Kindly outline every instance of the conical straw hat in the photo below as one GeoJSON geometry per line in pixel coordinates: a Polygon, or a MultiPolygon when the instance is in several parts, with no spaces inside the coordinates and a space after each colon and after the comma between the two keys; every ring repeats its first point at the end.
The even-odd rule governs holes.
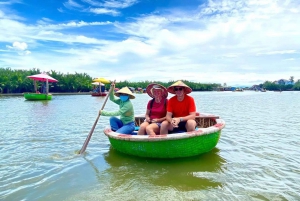
{"type": "Polygon", "coordinates": [[[185,94],[188,94],[192,92],[192,89],[181,81],[178,81],[176,82],[167,88],[167,90],[169,93],[176,94],[174,88],[175,87],[183,87],[185,94]]]}
{"type": "Polygon", "coordinates": [[[118,98],[120,95],[121,94],[128,94],[130,98],[131,99],[135,99],[135,97],[128,87],[123,87],[122,89],[118,90],[115,94],[118,98]]]}
{"type": "Polygon", "coordinates": [[[162,94],[164,98],[167,98],[168,94],[167,89],[163,86],[159,84],[153,83],[152,83],[148,85],[146,89],[147,94],[151,97],[154,98],[153,93],[153,89],[157,89],[157,88],[162,90],[162,94]]]}

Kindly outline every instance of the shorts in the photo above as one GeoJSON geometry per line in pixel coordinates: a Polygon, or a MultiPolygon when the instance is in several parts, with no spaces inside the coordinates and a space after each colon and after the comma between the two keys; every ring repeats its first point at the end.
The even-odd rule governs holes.
{"type": "Polygon", "coordinates": [[[161,127],[161,123],[156,123],[159,128],[161,127]]]}
{"type": "Polygon", "coordinates": [[[179,122],[178,127],[176,128],[174,128],[172,132],[174,133],[175,131],[175,133],[178,132],[187,132],[186,127],[185,127],[187,122],[185,121],[183,122],[179,122]]]}

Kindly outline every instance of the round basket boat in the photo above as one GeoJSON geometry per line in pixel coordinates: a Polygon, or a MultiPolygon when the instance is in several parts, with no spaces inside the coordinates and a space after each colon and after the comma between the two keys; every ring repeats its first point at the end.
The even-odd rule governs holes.
{"type": "Polygon", "coordinates": [[[108,94],[105,92],[95,92],[91,93],[91,96],[105,96],[108,94]]]}
{"type": "Polygon", "coordinates": [[[52,100],[52,94],[45,94],[29,93],[24,93],[24,98],[27,100],[52,100]]]}
{"type": "MultiPolygon", "coordinates": [[[[225,121],[221,119],[217,116],[209,114],[198,114],[196,117],[197,127],[195,131],[178,133],[166,134],[157,135],[153,137],[146,135],[132,135],[122,134],[114,132],[110,129],[105,129],[104,134],[108,137],[111,144],[113,148],[121,152],[128,154],[142,157],[157,158],[171,158],[188,157],[198,155],[207,152],[211,151],[217,144],[219,140],[221,134],[221,130],[225,127],[225,121]]],[[[141,116],[135,117],[135,123],[137,127],[143,122],[145,118],[141,116]]]]}

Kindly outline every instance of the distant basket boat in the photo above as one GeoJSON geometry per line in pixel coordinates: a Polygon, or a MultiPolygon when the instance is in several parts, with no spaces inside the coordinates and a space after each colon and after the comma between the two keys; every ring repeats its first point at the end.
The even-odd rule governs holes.
{"type": "Polygon", "coordinates": [[[48,93],[50,94],[45,94],[29,93],[24,93],[24,98],[27,100],[52,100],[52,94],[48,93]]]}
{"type": "Polygon", "coordinates": [[[45,73],[42,73],[40,74],[28,76],[26,76],[34,81],[34,89],[35,93],[24,93],[24,98],[27,100],[52,100],[52,94],[49,93],[49,82],[57,82],[59,81],[51,77],[45,73]],[[45,82],[43,85],[44,87],[40,93],[37,89],[37,85],[36,81],[45,82]]]}
{"type": "MultiPolygon", "coordinates": [[[[105,92],[105,84],[104,84],[100,82],[93,82],[92,85],[94,85],[94,89],[91,94],[91,96],[106,96],[107,94],[107,92],[105,92]],[[97,89],[96,87],[97,85],[97,89]]],[[[105,78],[97,78],[100,79],[106,83],[109,83],[109,81],[105,81],[104,79],[105,78]]]]}
{"type": "Polygon", "coordinates": [[[106,96],[107,94],[107,92],[93,92],[92,91],[91,96],[106,96]]]}
{"type": "Polygon", "coordinates": [[[232,92],[244,92],[244,90],[239,88],[234,89],[236,90],[232,90],[232,92]]]}
{"type": "MultiPolygon", "coordinates": [[[[157,135],[153,137],[146,135],[132,135],[122,134],[114,132],[110,129],[105,129],[104,134],[108,137],[111,144],[113,148],[121,152],[128,154],[142,157],[157,158],[171,158],[188,157],[198,155],[207,152],[211,151],[217,144],[219,140],[221,134],[221,130],[225,127],[225,121],[221,119],[217,116],[208,114],[201,114],[196,117],[197,127],[196,131],[179,133],[157,135]]],[[[135,119],[136,126],[138,126],[146,119],[142,116],[136,116],[135,119]]]]}

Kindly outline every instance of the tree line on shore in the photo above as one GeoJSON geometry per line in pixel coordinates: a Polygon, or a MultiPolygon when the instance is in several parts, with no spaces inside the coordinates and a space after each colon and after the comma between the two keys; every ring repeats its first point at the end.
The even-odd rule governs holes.
{"type": "Polygon", "coordinates": [[[281,90],[282,91],[295,90],[299,91],[300,89],[300,78],[298,81],[293,84],[295,85],[290,84],[286,85],[281,84],[277,84],[273,82],[269,81],[265,81],[264,83],[259,85],[260,87],[265,89],[268,90],[273,91],[277,91],[281,90]]]}
{"type": "MultiPolygon", "coordinates": [[[[15,93],[34,92],[33,81],[26,76],[28,76],[42,73],[40,69],[20,70],[13,70],[9,68],[0,68],[0,93],[15,93]]],[[[74,74],[66,74],[52,70],[46,73],[60,82],[54,83],[49,83],[50,88],[50,92],[58,93],[71,92],[90,92],[95,85],[92,85],[92,77],[85,73],[79,73],[75,72],[74,74]]],[[[131,82],[126,80],[116,83],[116,87],[121,88],[126,86],[136,88],[134,89],[140,88],[145,89],[150,83],[155,82],[167,87],[174,83],[174,82],[178,80],[172,80],[168,82],[154,81],[147,81],[131,82]]],[[[300,90],[300,79],[292,85],[287,85],[277,84],[270,81],[266,81],[258,86],[267,90],[300,90]]],[[[223,87],[218,83],[199,83],[193,82],[186,80],[181,80],[193,89],[193,91],[212,91],[219,87],[223,87]]],[[[110,85],[106,83],[105,87],[108,91],[110,85]]],[[[38,81],[38,89],[41,87],[42,83],[38,81]]],[[[290,79],[295,79],[292,75],[290,79]]]]}
{"type": "MultiPolygon", "coordinates": [[[[40,69],[20,70],[13,70],[10,68],[0,68],[0,93],[16,93],[33,92],[34,90],[33,81],[26,76],[28,76],[42,73],[40,69]]],[[[93,78],[85,73],[79,73],[75,72],[74,74],[66,74],[52,70],[46,73],[50,76],[58,80],[60,82],[53,83],[49,83],[49,91],[54,93],[75,92],[90,92],[93,88],[92,82],[93,78]]],[[[178,80],[166,82],[154,81],[148,81],[130,82],[126,80],[116,83],[116,87],[121,88],[126,86],[131,87],[137,88],[139,87],[143,89],[147,87],[150,83],[155,82],[167,87],[174,83],[174,82],[178,80]]],[[[195,91],[211,91],[215,88],[221,86],[220,84],[216,83],[209,84],[203,83],[199,83],[183,80],[183,81],[195,91]]],[[[39,90],[43,82],[37,82],[37,87],[39,90]]],[[[106,83],[105,87],[108,91],[110,85],[106,83]]]]}

